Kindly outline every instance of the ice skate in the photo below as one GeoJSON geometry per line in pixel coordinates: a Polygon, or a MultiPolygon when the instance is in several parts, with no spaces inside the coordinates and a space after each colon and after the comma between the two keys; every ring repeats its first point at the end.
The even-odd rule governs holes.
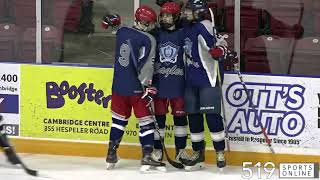
{"type": "Polygon", "coordinates": [[[223,170],[226,165],[224,153],[224,151],[219,151],[217,152],[216,153],[216,159],[217,167],[218,167],[220,172],[223,173],[223,170]]]}
{"type": "Polygon", "coordinates": [[[177,161],[183,164],[183,165],[187,164],[187,163],[190,159],[190,157],[185,149],[179,149],[177,150],[176,151],[176,161],[177,161]]]}
{"type": "Polygon", "coordinates": [[[7,159],[10,163],[14,165],[18,164],[22,164],[21,163],[20,159],[19,159],[14,151],[15,150],[11,147],[5,147],[4,150],[5,155],[6,153],[7,159]]]}
{"type": "Polygon", "coordinates": [[[149,149],[145,149],[144,147],[143,152],[143,157],[141,161],[141,165],[140,172],[142,173],[155,172],[166,172],[166,164],[161,162],[154,159],[153,158],[149,149]]]}
{"type": "Polygon", "coordinates": [[[119,146],[120,145],[114,142],[115,141],[111,141],[110,140],[109,145],[108,151],[106,159],[107,166],[107,170],[110,170],[115,168],[115,166],[119,159],[117,155],[117,149],[119,146]]]}
{"type": "Polygon", "coordinates": [[[152,153],[152,158],[157,161],[162,161],[163,159],[163,151],[160,149],[154,149],[152,153]]]}
{"type": "Polygon", "coordinates": [[[201,151],[194,151],[191,157],[187,162],[185,165],[185,170],[188,171],[192,171],[202,169],[204,166],[205,157],[205,153],[204,150],[199,150],[201,151]]]}

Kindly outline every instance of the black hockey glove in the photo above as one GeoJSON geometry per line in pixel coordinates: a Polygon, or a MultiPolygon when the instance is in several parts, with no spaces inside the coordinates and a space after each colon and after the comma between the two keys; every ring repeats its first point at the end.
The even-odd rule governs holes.
{"type": "Polygon", "coordinates": [[[121,23],[121,19],[119,15],[117,14],[106,14],[108,15],[103,16],[101,24],[104,29],[108,29],[109,25],[111,27],[115,27],[120,25],[121,23]]]}

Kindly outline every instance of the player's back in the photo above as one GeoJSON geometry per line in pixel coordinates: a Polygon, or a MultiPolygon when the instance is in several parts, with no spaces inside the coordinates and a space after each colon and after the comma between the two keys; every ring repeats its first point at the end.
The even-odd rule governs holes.
{"type": "Polygon", "coordinates": [[[139,81],[137,73],[137,69],[141,69],[141,68],[148,59],[149,54],[153,45],[151,44],[155,42],[153,37],[149,34],[139,30],[132,28],[126,27],[122,27],[117,31],[116,40],[116,47],[114,69],[114,73],[112,91],[120,95],[126,96],[130,96],[135,95],[142,92],[141,85],[140,81],[139,81]],[[130,53],[132,49],[133,54],[137,62],[134,62],[130,53]],[[131,50],[128,44],[128,39],[131,44],[131,50]]]}

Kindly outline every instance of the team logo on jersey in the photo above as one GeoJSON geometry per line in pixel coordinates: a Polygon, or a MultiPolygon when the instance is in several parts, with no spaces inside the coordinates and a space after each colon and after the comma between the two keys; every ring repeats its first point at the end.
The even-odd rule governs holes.
{"type": "Polygon", "coordinates": [[[188,38],[186,38],[185,41],[184,50],[187,57],[189,58],[193,57],[191,55],[192,44],[192,41],[188,38]]]}
{"type": "Polygon", "coordinates": [[[161,44],[159,50],[160,48],[159,52],[160,56],[160,62],[164,63],[162,62],[175,63],[177,60],[178,53],[179,49],[179,46],[176,45],[170,42],[166,42],[165,44],[161,44]]]}

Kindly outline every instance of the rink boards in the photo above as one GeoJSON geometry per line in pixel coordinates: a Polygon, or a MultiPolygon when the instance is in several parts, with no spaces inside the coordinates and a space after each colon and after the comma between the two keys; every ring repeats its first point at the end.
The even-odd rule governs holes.
{"type": "MultiPolygon", "coordinates": [[[[24,152],[104,157],[106,153],[106,142],[109,138],[111,123],[110,107],[111,103],[111,89],[113,72],[112,68],[83,67],[16,64],[0,64],[0,113],[4,114],[6,134],[11,135],[18,151],[24,152]]],[[[250,104],[237,75],[233,74],[226,74],[223,87],[224,101],[226,113],[226,125],[229,137],[230,149],[227,160],[229,164],[242,165],[242,161],[263,162],[320,162],[320,78],[312,77],[270,76],[249,74],[242,75],[247,87],[250,92],[254,107],[250,104]],[[266,131],[277,155],[272,155],[263,137],[259,123],[266,127],[266,131]]],[[[136,159],[140,158],[139,136],[139,130],[136,120],[132,117],[126,130],[119,153],[121,158],[131,158],[136,159]]],[[[174,137],[172,116],[168,114],[168,119],[165,136],[173,158],[174,137]]],[[[206,133],[207,149],[207,162],[212,164],[215,160],[209,133],[206,133]]],[[[190,149],[190,138],[187,145],[190,149]]]]}

